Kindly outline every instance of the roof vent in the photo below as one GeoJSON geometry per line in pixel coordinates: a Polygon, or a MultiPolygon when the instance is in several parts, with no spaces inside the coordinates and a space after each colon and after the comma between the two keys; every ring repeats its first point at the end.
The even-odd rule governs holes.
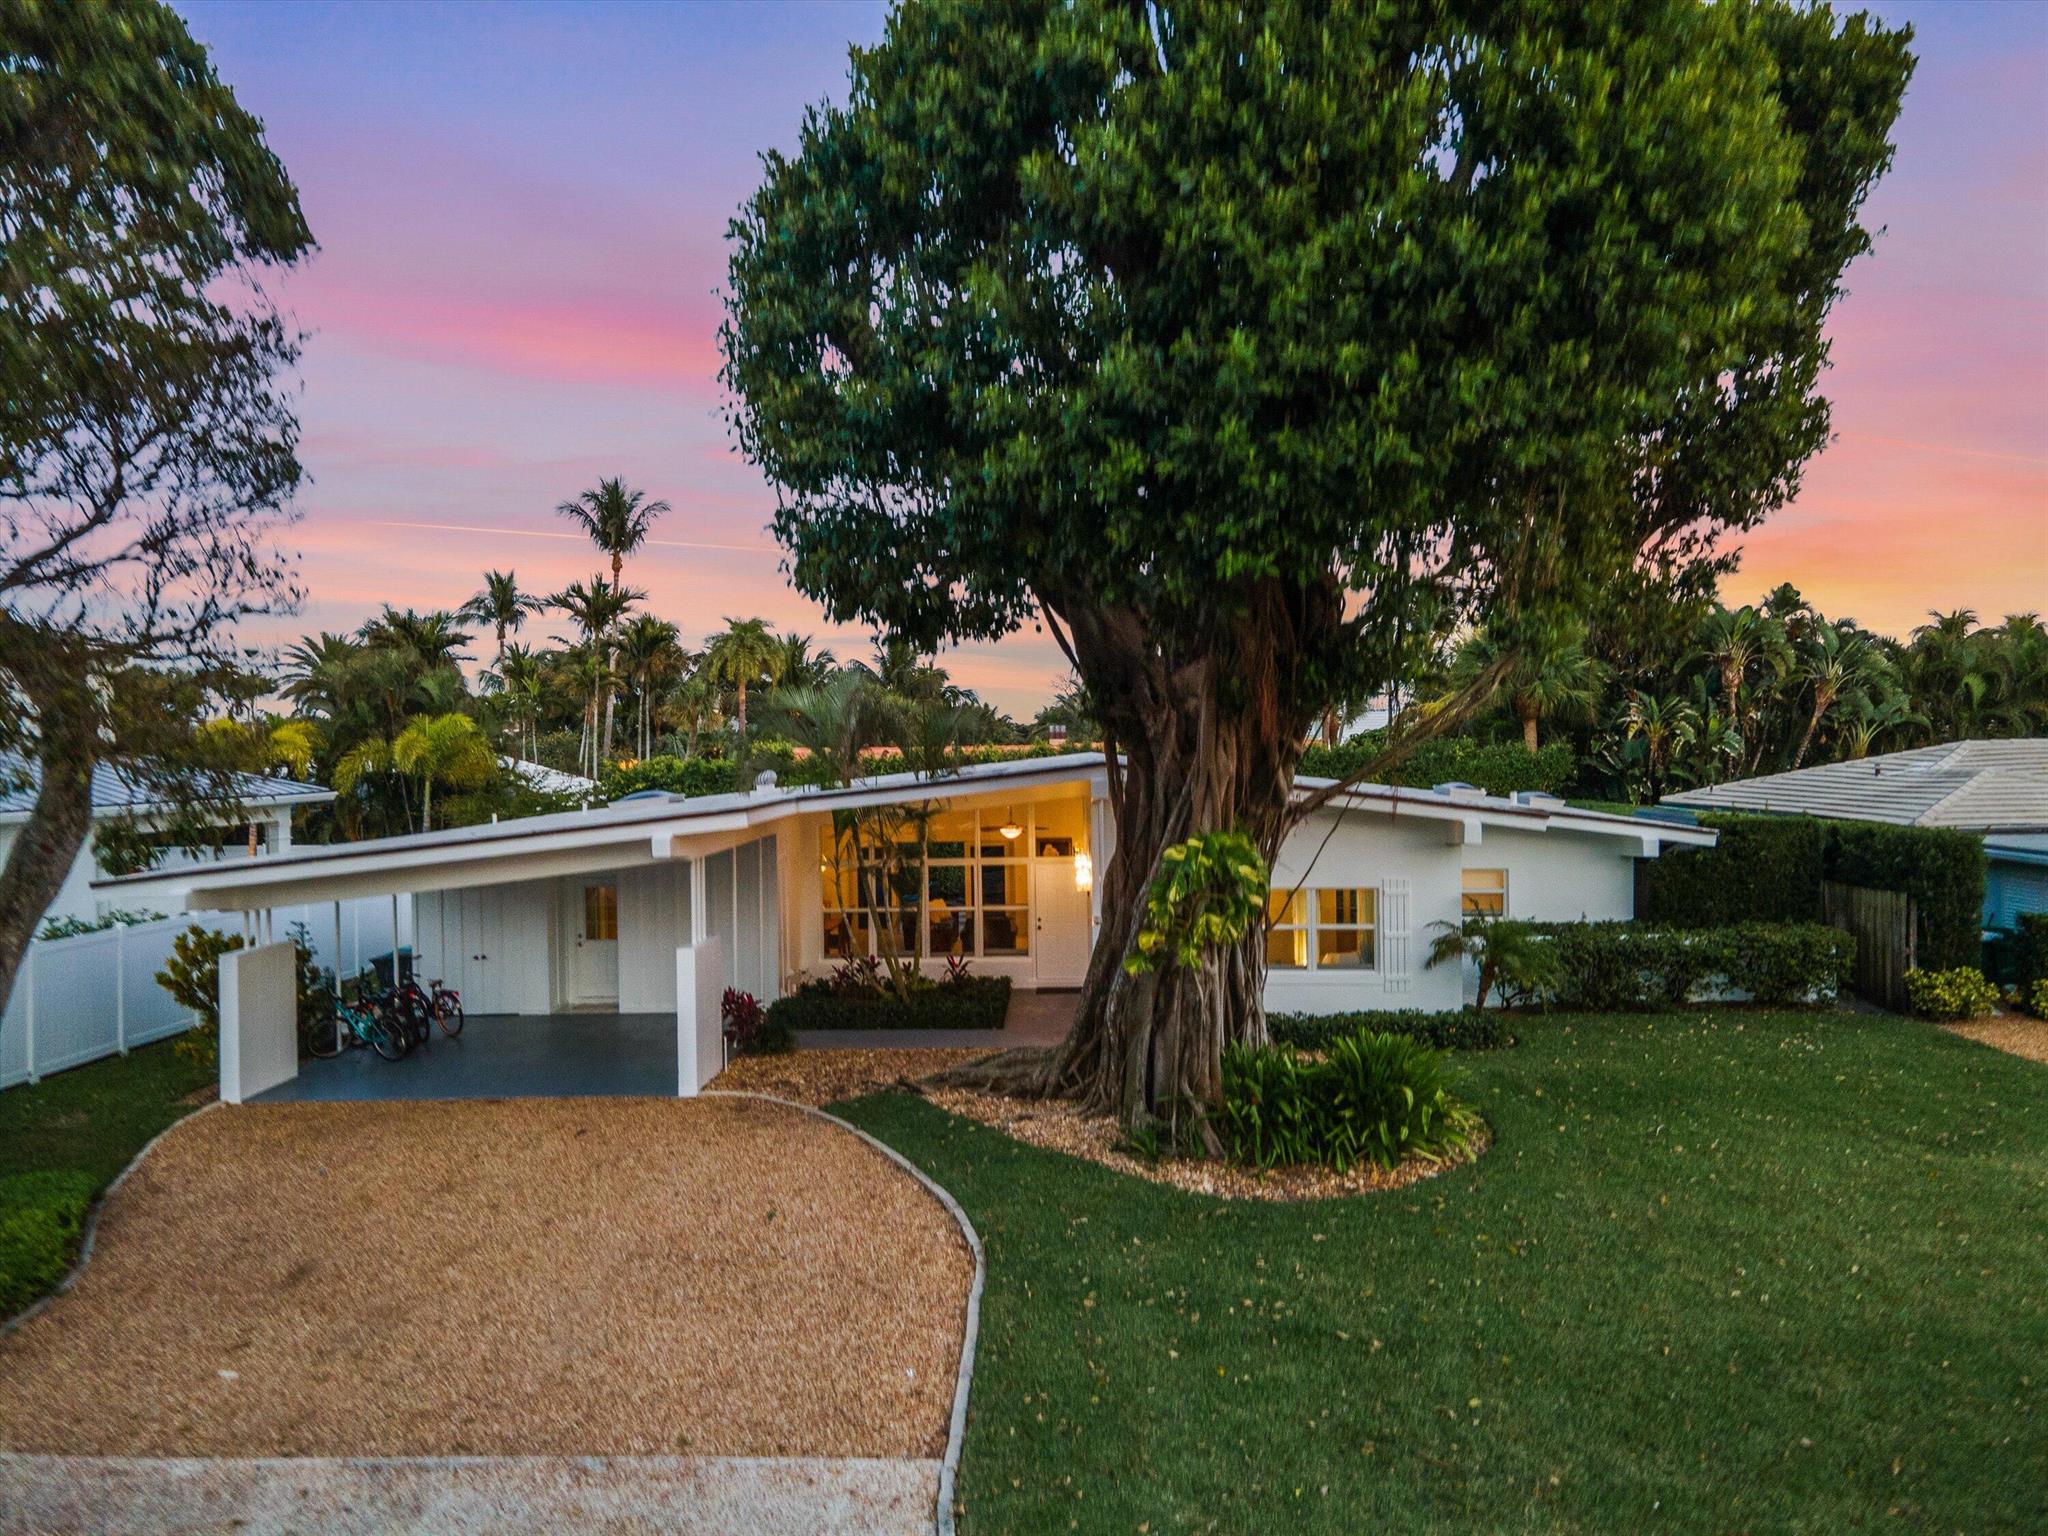
{"type": "Polygon", "coordinates": [[[1568,803],[1562,798],[1548,792],[1536,790],[1524,790],[1515,792],[1512,798],[1516,804],[1532,809],[1559,810],[1568,808],[1568,803]]]}
{"type": "Polygon", "coordinates": [[[616,805],[637,802],[660,800],[664,801],[675,798],[669,791],[657,788],[646,788],[617,797],[610,803],[616,805]]]}
{"type": "Polygon", "coordinates": [[[1469,803],[1482,801],[1486,798],[1484,790],[1473,784],[1461,781],[1450,781],[1432,786],[1433,791],[1454,801],[1469,803]]]}
{"type": "Polygon", "coordinates": [[[753,792],[757,794],[765,794],[773,791],[778,787],[779,779],[775,769],[767,769],[756,775],[753,785],[753,792]]]}

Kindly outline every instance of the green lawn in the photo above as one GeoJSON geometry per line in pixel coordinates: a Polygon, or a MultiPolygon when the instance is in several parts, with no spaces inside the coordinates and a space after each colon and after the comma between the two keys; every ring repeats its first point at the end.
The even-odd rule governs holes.
{"type": "Polygon", "coordinates": [[[73,1263],[82,1219],[92,1200],[153,1136],[194,1108],[177,1101],[213,1079],[213,1069],[193,1065],[175,1055],[173,1041],[164,1041],[53,1076],[36,1085],[0,1091],[0,1320],[10,1316],[53,1287],[73,1263]]]}
{"type": "Polygon", "coordinates": [[[1478,1164],[1397,1194],[1292,1207],[1195,1198],[1018,1144],[904,1094],[868,1098],[840,1110],[920,1163],[961,1200],[988,1246],[989,1273],[962,1481],[966,1532],[2011,1532],[2048,1530],[2048,1070],[1897,1018],[1729,1014],[1538,1021],[1518,1049],[1470,1059],[1467,1090],[1496,1128],[1497,1144],[1478,1164]]]}

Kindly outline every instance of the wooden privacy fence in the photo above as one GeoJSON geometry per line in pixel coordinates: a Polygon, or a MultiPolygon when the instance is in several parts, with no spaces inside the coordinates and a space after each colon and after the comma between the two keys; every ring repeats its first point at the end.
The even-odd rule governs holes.
{"type": "Polygon", "coordinates": [[[1904,973],[1915,965],[1917,906],[1906,893],[1822,881],[1822,904],[1824,921],[1853,935],[1856,947],[1851,986],[1857,996],[1891,1010],[1903,1011],[1907,1004],[1904,973]]]}

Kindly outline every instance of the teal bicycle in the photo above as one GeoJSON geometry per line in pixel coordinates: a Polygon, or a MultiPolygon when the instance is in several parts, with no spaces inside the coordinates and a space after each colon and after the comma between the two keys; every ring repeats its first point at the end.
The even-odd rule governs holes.
{"type": "Polygon", "coordinates": [[[415,1042],[415,1032],[376,1002],[362,999],[350,1001],[338,993],[332,994],[333,1005],[331,1017],[315,1022],[308,1038],[308,1050],[315,1058],[328,1059],[341,1055],[344,1050],[368,1046],[382,1059],[395,1062],[409,1054],[415,1042]]]}

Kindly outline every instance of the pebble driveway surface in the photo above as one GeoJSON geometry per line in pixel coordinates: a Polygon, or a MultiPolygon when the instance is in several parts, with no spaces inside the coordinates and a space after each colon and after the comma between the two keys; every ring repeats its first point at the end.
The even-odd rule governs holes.
{"type": "Polygon", "coordinates": [[[812,1530],[926,1529],[953,1396],[973,1260],[953,1219],[917,1181],[842,1128],[782,1104],[710,1098],[259,1105],[211,1109],[170,1131],[106,1204],[92,1258],[71,1290],[0,1343],[0,1529],[152,1529],[189,1519],[191,1529],[357,1529],[341,1516],[383,1512],[374,1529],[462,1530],[542,1522],[575,1529],[812,1530]]]}

